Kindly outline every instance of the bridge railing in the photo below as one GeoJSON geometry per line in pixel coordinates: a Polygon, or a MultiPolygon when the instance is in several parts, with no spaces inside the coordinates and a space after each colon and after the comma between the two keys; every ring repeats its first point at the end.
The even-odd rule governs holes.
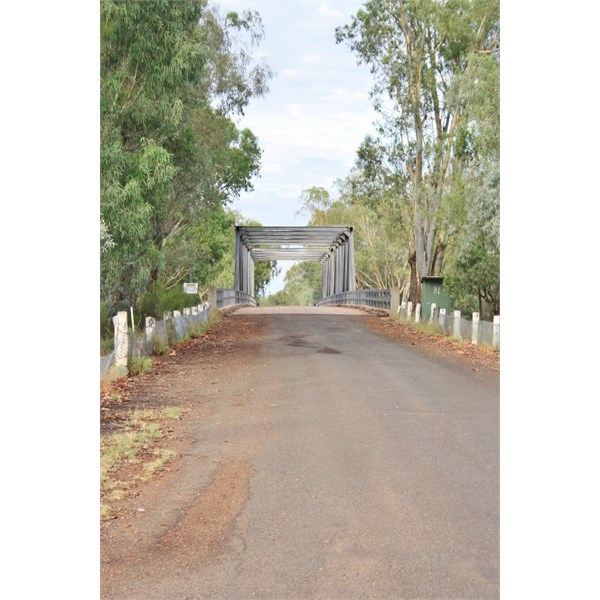
{"type": "Polygon", "coordinates": [[[257,306],[257,302],[255,298],[249,294],[238,289],[216,288],[216,308],[224,308],[228,306],[239,305],[250,305],[257,306]]]}
{"type": "Polygon", "coordinates": [[[355,305],[364,306],[386,310],[391,310],[391,289],[367,289],[365,290],[357,290],[340,293],[329,296],[317,302],[317,306],[340,305],[355,305]]]}
{"type": "MultiPolygon", "coordinates": [[[[455,310],[450,313],[444,308],[437,307],[435,303],[431,303],[428,323],[438,325],[440,330],[448,336],[470,340],[474,344],[480,344],[499,349],[500,345],[500,315],[494,316],[492,322],[481,320],[479,313],[473,313],[471,320],[461,318],[461,311],[455,310]]],[[[316,306],[346,305],[365,306],[389,311],[390,315],[397,317],[407,322],[413,322],[417,324],[421,321],[421,304],[419,303],[413,308],[413,302],[400,302],[400,291],[397,287],[393,289],[372,290],[359,290],[341,293],[326,297],[318,302],[316,306]]]]}

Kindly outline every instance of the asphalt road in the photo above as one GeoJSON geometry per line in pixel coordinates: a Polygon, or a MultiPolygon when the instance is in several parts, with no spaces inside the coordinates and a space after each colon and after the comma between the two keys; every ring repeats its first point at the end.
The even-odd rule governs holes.
{"type": "MultiPolygon", "coordinates": [[[[248,487],[243,499],[231,501],[234,518],[223,540],[221,552],[217,559],[190,560],[179,568],[146,569],[143,589],[124,593],[123,598],[324,599],[486,599],[499,597],[499,379],[497,373],[483,372],[427,356],[415,349],[369,331],[364,313],[308,311],[290,315],[243,310],[234,319],[264,319],[263,337],[252,341],[257,363],[222,384],[224,394],[245,388],[261,398],[253,412],[218,418],[229,426],[223,435],[230,447],[268,417],[269,431],[236,468],[248,487]]],[[[222,495],[237,498],[235,489],[222,495]]]]}

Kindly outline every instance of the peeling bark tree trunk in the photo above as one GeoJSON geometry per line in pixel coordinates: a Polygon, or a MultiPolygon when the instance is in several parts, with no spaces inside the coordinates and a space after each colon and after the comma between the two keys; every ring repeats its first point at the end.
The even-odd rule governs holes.
{"type": "Polygon", "coordinates": [[[418,274],[417,264],[416,259],[416,254],[414,251],[410,256],[408,260],[408,264],[410,268],[410,278],[409,297],[409,301],[413,302],[414,306],[421,301],[421,287],[419,283],[418,274]]]}
{"type": "Polygon", "coordinates": [[[440,275],[442,271],[445,253],[446,248],[446,244],[440,242],[436,247],[434,258],[434,264],[433,275],[440,275]]]}

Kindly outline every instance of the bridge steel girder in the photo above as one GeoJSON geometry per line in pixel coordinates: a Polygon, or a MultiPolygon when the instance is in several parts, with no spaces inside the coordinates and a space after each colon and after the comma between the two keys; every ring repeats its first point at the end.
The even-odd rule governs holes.
{"type": "Polygon", "coordinates": [[[356,287],[353,226],[310,226],[298,227],[236,226],[234,287],[252,295],[254,294],[254,265],[256,261],[298,260],[319,260],[322,264],[322,298],[336,293],[354,291],[356,287]]]}

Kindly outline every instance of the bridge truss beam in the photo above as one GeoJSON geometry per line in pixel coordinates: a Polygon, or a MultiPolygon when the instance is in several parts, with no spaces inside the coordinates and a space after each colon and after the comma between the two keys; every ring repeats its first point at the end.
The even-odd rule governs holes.
{"type": "Polygon", "coordinates": [[[234,287],[252,295],[254,291],[254,263],[260,261],[294,260],[292,261],[315,260],[320,261],[323,269],[322,284],[322,298],[333,294],[355,290],[356,277],[355,273],[353,228],[349,226],[333,226],[319,227],[315,226],[291,227],[236,226],[235,265],[235,276],[234,287]]]}

